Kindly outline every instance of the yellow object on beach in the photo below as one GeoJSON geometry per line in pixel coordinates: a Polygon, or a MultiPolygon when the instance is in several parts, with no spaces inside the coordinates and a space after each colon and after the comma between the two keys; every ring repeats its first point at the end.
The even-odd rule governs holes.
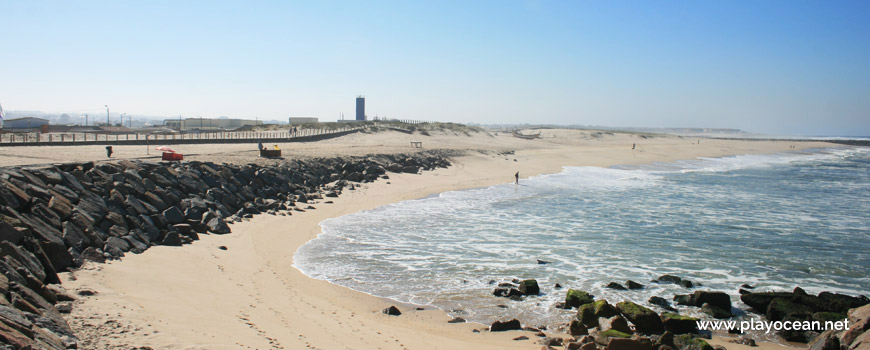
{"type": "Polygon", "coordinates": [[[279,145],[274,145],[274,149],[276,150],[280,150],[278,146],[279,145]]]}

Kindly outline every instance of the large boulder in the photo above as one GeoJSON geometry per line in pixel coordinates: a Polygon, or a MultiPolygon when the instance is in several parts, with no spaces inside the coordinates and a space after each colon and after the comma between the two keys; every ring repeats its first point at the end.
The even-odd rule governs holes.
{"type": "Polygon", "coordinates": [[[697,322],[699,319],[672,313],[663,313],[661,316],[662,322],[666,330],[676,334],[697,333],[697,322]]]}
{"type": "Polygon", "coordinates": [[[647,308],[629,301],[624,301],[616,305],[616,309],[624,316],[635,325],[636,328],[639,333],[648,334],[660,334],[664,332],[664,327],[658,314],[647,308]]]}
{"type": "Polygon", "coordinates": [[[676,336],[674,338],[674,342],[678,349],[683,350],[715,350],[712,346],[703,339],[687,334],[676,336]]]}
{"type": "Polygon", "coordinates": [[[599,318],[599,327],[601,331],[614,330],[618,331],[623,333],[630,334],[634,333],[629,326],[626,319],[619,315],[614,316],[609,318],[599,318]]]}
{"type": "Polygon", "coordinates": [[[790,299],[794,294],[789,292],[758,292],[743,294],[740,297],[741,301],[755,310],[760,313],[766,313],[769,305],[773,299],[780,298],[786,298],[790,299]]]}
{"type": "Polygon", "coordinates": [[[781,321],[788,316],[795,316],[799,315],[803,318],[811,319],[813,313],[812,309],[804,305],[793,302],[790,298],[774,298],[768,305],[765,315],[770,321],[781,321]]]}
{"type": "Polygon", "coordinates": [[[503,322],[499,321],[496,321],[491,325],[490,330],[492,332],[496,332],[514,330],[521,330],[522,328],[519,320],[515,319],[511,319],[513,320],[503,322]]]}
{"type": "Polygon", "coordinates": [[[648,339],[640,338],[636,339],[632,338],[611,337],[606,345],[605,350],[653,350],[652,343],[648,339]]]}
{"type": "Polygon", "coordinates": [[[163,215],[168,223],[172,224],[176,224],[185,222],[185,218],[181,210],[177,206],[172,206],[162,212],[163,215]]]}
{"type": "Polygon", "coordinates": [[[518,290],[525,295],[539,295],[540,291],[537,281],[533,279],[530,279],[521,281],[518,287],[518,290]]]}
{"type": "Polygon", "coordinates": [[[222,217],[216,216],[209,220],[206,224],[209,232],[217,234],[226,234],[231,233],[231,230],[222,217]]]}
{"type": "Polygon", "coordinates": [[[714,291],[695,291],[692,295],[692,301],[695,306],[702,306],[706,303],[710,305],[730,312],[731,308],[731,303],[730,296],[724,292],[714,291]]]}
{"type": "Polygon", "coordinates": [[[599,326],[599,318],[609,318],[617,315],[620,313],[616,309],[605,300],[601,300],[582,305],[578,310],[576,318],[587,327],[590,328],[599,326]]]}
{"type": "Polygon", "coordinates": [[[579,307],[586,304],[592,303],[594,300],[594,296],[584,291],[569,289],[566,295],[565,301],[568,306],[575,307],[579,307]]]}
{"type": "Polygon", "coordinates": [[[870,329],[870,305],[867,305],[849,310],[848,314],[849,328],[844,331],[841,335],[841,343],[847,346],[851,344],[859,337],[870,329]]]}

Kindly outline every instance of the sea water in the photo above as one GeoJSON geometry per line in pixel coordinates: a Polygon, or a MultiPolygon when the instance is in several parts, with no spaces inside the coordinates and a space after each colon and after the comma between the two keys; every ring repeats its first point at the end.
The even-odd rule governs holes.
{"type": "MultiPolygon", "coordinates": [[[[518,318],[525,324],[554,326],[564,324],[575,312],[554,308],[556,302],[563,301],[568,288],[585,290],[612,303],[629,300],[657,309],[647,302],[652,295],[670,299],[676,294],[689,294],[694,290],[675,285],[650,283],[660,275],[671,274],[703,284],[702,289],[728,292],[739,307],[738,288],[745,283],[762,290],[790,290],[799,285],[811,294],[825,291],[867,295],[870,290],[870,152],[866,147],[713,158],[641,166],[591,167],[567,167],[561,173],[534,177],[520,182],[470,190],[447,192],[428,198],[401,202],[321,222],[323,233],[297,250],[294,265],[307,275],[374,295],[408,303],[432,305],[469,320],[488,324],[495,320],[518,318]],[[518,301],[493,296],[494,283],[516,279],[536,278],[543,294],[518,301]],[[603,288],[612,281],[624,284],[629,279],[646,285],[642,290],[620,291],[603,288]]],[[[697,314],[697,309],[683,308],[682,313],[697,314]]]]}

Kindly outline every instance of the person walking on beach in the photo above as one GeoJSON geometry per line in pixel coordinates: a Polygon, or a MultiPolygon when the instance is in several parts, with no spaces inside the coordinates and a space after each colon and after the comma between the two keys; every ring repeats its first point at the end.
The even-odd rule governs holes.
{"type": "Polygon", "coordinates": [[[515,184],[519,185],[518,184],[519,176],[519,172],[516,172],[515,177],[515,184]]]}
{"type": "Polygon", "coordinates": [[[263,145],[261,141],[259,142],[258,143],[258,150],[262,150],[261,151],[263,150],[263,145]]]}
{"type": "Polygon", "coordinates": [[[632,150],[634,150],[636,146],[636,143],[633,143],[632,148],[632,150]]]}
{"type": "Polygon", "coordinates": [[[107,158],[111,158],[112,154],[113,154],[113,150],[112,146],[106,146],[107,158]]]}

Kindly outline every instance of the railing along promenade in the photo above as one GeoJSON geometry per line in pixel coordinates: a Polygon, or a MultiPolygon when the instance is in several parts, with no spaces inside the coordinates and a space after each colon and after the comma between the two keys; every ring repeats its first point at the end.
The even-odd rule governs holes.
{"type": "Polygon", "coordinates": [[[151,144],[155,145],[225,143],[245,143],[306,142],[322,140],[341,136],[360,131],[365,127],[342,127],[337,129],[317,128],[298,129],[296,133],[289,131],[223,131],[169,134],[135,133],[114,134],[102,133],[66,132],[44,133],[6,133],[0,134],[0,146],[56,146],[79,145],[142,145],[151,144]]]}

